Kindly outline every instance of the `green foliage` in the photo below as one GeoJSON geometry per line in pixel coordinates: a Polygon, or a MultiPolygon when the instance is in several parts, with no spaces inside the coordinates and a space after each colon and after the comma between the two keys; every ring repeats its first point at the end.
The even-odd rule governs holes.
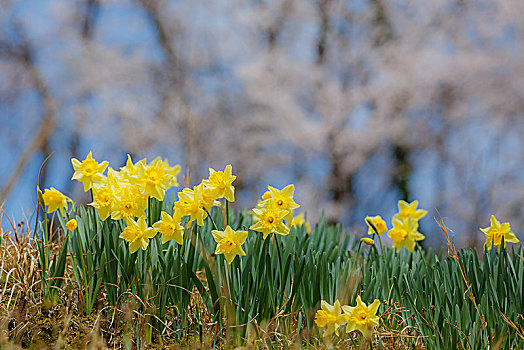
{"type": "MultiPolygon", "coordinates": [[[[58,253],[53,253],[50,248],[50,238],[49,227],[47,219],[47,214],[44,207],[44,220],[40,224],[41,238],[36,240],[36,244],[38,251],[39,258],[38,263],[41,280],[41,283],[45,301],[52,304],[56,302],[57,293],[63,282],[66,264],[68,236],[66,236],[63,242],[58,241],[60,249],[58,253]]],[[[59,215],[63,228],[65,228],[65,223],[63,223],[63,218],[59,215]]],[[[62,239],[59,235],[57,239],[62,239]]]]}
{"type": "MultiPolygon", "coordinates": [[[[203,227],[185,222],[184,243],[181,247],[173,241],[162,244],[160,234],[151,239],[148,249],[129,254],[128,243],[118,237],[125,227],[125,222],[108,219],[102,222],[95,210],[80,208],[76,214],[79,228],[66,234],[58,254],[49,265],[49,253],[46,249],[47,226],[43,224],[43,241],[39,246],[44,294],[49,294],[54,284],[64,277],[65,254],[70,253],[70,261],[86,314],[91,313],[104,292],[108,314],[126,305],[133,305],[135,312],[134,326],[142,336],[135,340],[137,347],[143,347],[166,334],[167,327],[180,339],[192,335],[201,341],[205,324],[211,324],[216,342],[223,338],[241,344],[277,319],[282,328],[298,330],[313,329],[308,334],[317,337],[320,333],[314,323],[314,314],[323,299],[331,303],[338,298],[342,304],[353,304],[358,293],[366,303],[378,298],[390,305],[400,303],[403,311],[395,322],[384,314],[381,323],[386,329],[394,330],[407,325],[415,328],[428,348],[453,348],[477,349],[496,344],[509,349],[522,346],[524,298],[524,264],[521,247],[512,252],[491,250],[479,258],[474,250],[460,250],[456,259],[452,256],[444,257],[443,252],[396,252],[388,247],[380,254],[375,246],[361,246],[357,238],[343,231],[340,225],[330,226],[322,219],[308,236],[305,227],[292,228],[288,236],[269,236],[265,241],[260,233],[251,231],[243,247],[247,256],[237,256],[229,266],[223,256],[213,254],[216,244],[211,234],[211,229],[223,229],[225,221],[235,230],[247,230],[253,221],[248,213],[230,213],[226,202],[227,211],[213,210],[203,227]]],[[[158,220],[162,210],[172,213],[172,204],[151,199],[148,214],[149,226],[158,220]]],[[[66,218],[59,219],[64,227],[66,218]]],[[[379,314],[386,310],[382,305],[379,314]]]]}
{"type": "Polygon", "coordinates": [[[465,275],[463,275],[456,259],[450,256],[442,258],[442,250],[438,253],[405,252],[397,253],[389,248],[385,253],[385,264],[382,258],[370,258],[366,264],[368,273],[363,275],[362,286],[362,298],[368,300],[375,297],[391,302],[399,302],[406,310],[406,323],[417,328],[423,337],[427,348],[445,348],[484,349],[489,344],[497,344],[504,348],[516,348],[523,345],[522,333],[524,326],[521,313],[524,308],[524,291],[522,282],[524,275],[524,262],[518,255],[522,256],[522,248],[508,252],[504,248],[499,252],[493,250],[485,252],[481,260],[474,249],[462,250],[458,253],[458,259],[465,275]],[[516,324],[517,330],[507,324],[506,319],[516,324]],[[422,257],[423,253],[426,257],[427,266],[422,257]]]}
{"type": "MultiPolygon", "coordinates": [[[[81,304],[83,304],[86,315],[90,314],[97,299],[106,269],[106,254],[104,254],[104,242],[101,223],[95,219],[97,214],[93,208],[88,211],[84,208],[80,206],[80,212],[77,218],[78,226],[74,233],[66,235],[71,236],[69,243],[69,249],[71,256],[70,260],[74,275],[75,280],[81,292],[80,297],[81,304]]],[[[65,222],[64,218],[60,218],[63,227],[65,227],[65,222]]]]}

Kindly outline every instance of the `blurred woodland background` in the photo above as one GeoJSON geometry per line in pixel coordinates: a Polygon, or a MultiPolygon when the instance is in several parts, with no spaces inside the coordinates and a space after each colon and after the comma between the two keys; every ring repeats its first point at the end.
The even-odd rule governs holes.
{"type": "MultiPolygon", "coordinates": [[[[0,202],[11,218],[19,221],[34,214],[36,180],[40,165],[49,152],[56,151],[43,172],[43,187],[54,186],[79,202],[89,200],[80,184],[71,182],[71,156],[82,160],[91,149],[96,160],[108,160],[113,168],[124,165],[127,152],[135,158],[163,156],[185,168],[194,184],[207,174],[207,167],[222,168],[230,162],[236,175],[237,208],[252,208],[269,183],[280,188],[289,183],[296,183],[296,199],[314,223],[324,210],[326,217],[364,233],[364,216],[381,214],[389,221],[399,199],[416,200],[430,213],[420,224],[428,245],[441,245],[441,234],[432,218],[436,208],[458,235],[460,245],[482,246],[484,238],[478,227],[488,227],[490,213],[502,221],[510,221],[516,236],[523,240],[524,166],[524,2],[520,0],[435,0],[431,1],[365,0],[209,0],[174,1],[148,0],[0,0],[0,202]]],[[[183,170],[178,182],[185,183],[183,170]]]]}

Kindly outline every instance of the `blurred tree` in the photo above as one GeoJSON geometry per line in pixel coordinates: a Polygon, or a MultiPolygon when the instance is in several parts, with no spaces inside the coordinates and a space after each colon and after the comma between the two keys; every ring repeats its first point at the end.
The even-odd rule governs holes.
{"type": "MultiPolygon", "coordinates": [[[[13,21],[9,21],[6,25],[7,28],[0,32],[0,58],[8,61],[17,67],[28,79],[28,89],[34,89],[39,95],[43,113],[40,117],[31,139],[20,139],[16,141],[25,143],[24,148],[16,157],[17,163],[2,187],[0,193],[0,204],[4,202],[22,174],[26,171],[26,168],[36,153],[43,160],[50,152],[49,143],[55,128],[56,116],[56,110],[55,101],[45,80],[39,69],[35,63],[35,58],[36,54],[34,48],[26,34],[19,24],[13,21]],[[9,30],[12,37],[7,40],[5,32],[9,30]]],[[[41,184],[42,188],[46,186],[47,172],[44,167],[41,177],[41,184]]],[[[6,12],[11,10],[7,2],[4,9],[6,12]]]]}
{"type": "MultiPolygon", "coordinates": [[[[0,172],[0,200],[16,198],[13,189],[18,179],[35,175],[40,159],[54,149],[58,149],[53,185],[70,180],[69,156],[83,157],[92,147],[97,158],[107,158],[115,168],[121,165],[127,152],[139,157],[160,155],[185,165],[187,177],[179,182],[193,184],[207,174],[207,167],[221,168],[232,162],[236,175],[240,206],[253,205],[268,183],[277,187],[296,181],[298,199],[313,221],[319,217],[323,208],[330,222],[361,223],[365,214],[392,214],[398,199],[419,200],[422,208],[439,210],[459,232],[466,232],[465,244],[480,245],[478,226],[485,226],[491,212],[516,227],[524,223],[520,202],[524,197],[524,170],[521,165],[524,124],[524,84],[519,77],[524,72],[522,2],[515,0],[474,2],[447,0],[429,2],[313,0],[188,1],[128,0],[28,1],[24,3],[4,0],[0,17],[0,118],[2,125],[0,141],[8,153],[10,164],[0,172]]],[[[71,195],[78,199],[82,189],[73,184],[71,195]]],[[[431,218],[422,222],[429,230],[431,218]]]]}

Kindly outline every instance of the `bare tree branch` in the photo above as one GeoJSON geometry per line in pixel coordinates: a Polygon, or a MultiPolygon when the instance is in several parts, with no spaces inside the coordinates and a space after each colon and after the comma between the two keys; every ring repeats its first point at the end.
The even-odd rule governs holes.
{"type": "Polygon", "coordinates": [[[19,157],[19,161],[15,169],[0,192],[0,203],[3,203],[18,180],[35,153],[41,151],[45,153],[49,151],[49,140],[55,128],[56,116],[56,106],[55,101],[49,90],[47,85],[39,70],[36,66],[33,58],[34,54],[28,40],[21,35],[23,42],[15,46],[9,45],[8,43],[0,41],[0,56],[6,56],[23,64],[33,82],[34,86],[41,96],[44,110],[44,114],[38,128],[34,134],[33,138],[26,148],[19,157]]]}

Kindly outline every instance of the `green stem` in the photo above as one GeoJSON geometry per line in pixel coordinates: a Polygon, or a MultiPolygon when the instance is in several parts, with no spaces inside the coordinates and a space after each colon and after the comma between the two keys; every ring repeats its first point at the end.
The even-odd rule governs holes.
{"type": "MultiPolygon", "coordinates": [[[[378,235],[379,241],[380,246],[382,255],[384,256],[384,252],[382,240],[381,242],[381,237],[382,236],[378,235]]],[[[385,261],[385,257],[384,257],[384,261],[385,261]]]]}
{"type": "MultiPolygon", "coordinates": [[[[95,231],[96,231],[96,211],[95,207],[88,208],[88,212],[88,214],[90,210],[89,209],[91,209],[92,214],[93,218],[93,223],[95,231]]],[[[94,202],[94,195],[92,187],[90,190],[91,200],[91,202],[94,202]]]]}
{"type": "Polygon", "coordinates": [[[89,292],[89,285],[87,281],[86,261],[84,255],[82,244],[80,242],[79,246],[80,250],[80,257],[82,265],[82,267],[81,265],[83,278],[84,287],[83,285],[84,291],[85,304],[84,306],[86,315],[89,315],[90,312],[89,307],[90,303],[89,292]]]}
{"type": "Polygon", "coordinates": [[[429,266],[425,258],[422,247],[420,245],[418,242],[419,241],[415,241],[416,244],[418,248],[418,250],[423,260],[426,267],[426,271],[429,271],[429,266]]]}
{"type": "Polygon", "coordinates": [[[151,226],[152,226],[152,205],[151,196],[149,196],[148,199],[148,225],[151,226]]]}
{"type": "Polygon", "coordinates": [[[360,251],[362,245],[362,241],[359,241],[359,243],[356,254],[353,260],[352,266],[350,272],[351,275],[354,270],[360,251]]]}
{"type": "Polygon", "coordinates": [[[225,220],[226,225],[225,226],[229,225],[229,202],[226,198],[226,222],[225,220]]]}
{"type": "Polygon", "coordinates": [[[353,336],[349,335],[349,338],[352,343],[353,347],[354,348],[356,349],[357,348],[357,344],[355,342],[353,338],[353,336]]]}
{"type": "Polygon", "coordinates": [[[389,271],[387,267],[386,266],[385,252],[383,246],[380,235],[378,235],[381,251],[382,259],[383,257],[384,268],[386,272],[387,281],[388,287],[388,291],[390,288],[389,271]]]}
{"type": "MultiPolygon", "coordinates": [[[[94,207],[90,207],[92,208],[88,208],[88,215],[90,210],[92,214],[93,224],[93,228],[95,232],[95,236],[99,234],[98,233],[97,216],[96,208],[94,207]]],[[[92,202],[94,202],[94,198],[93,189],[90,189],[91,197],[92,202]]],[[[100,244],[103,240],[101,234],[100,235],[100,244]]],[[[92,242],[91,241],[90,246],[93,241],[94,243],[94,241],[93,239],[92,242]]]]}
{"type": "Polygon", "coordinates": [[[235,311],[233,305],[234,304],[233,299],[234,292],[233,291],[233,285],[232,272],[231,265],[227,263],[225,257],[223,257],[224,270],[226,277],[226,281],[227,295],[229,298],[225,304],[228,309],[226,313],[229,318],[229,324],[232,325],[236,324],[235,316],[235,311]]]}
{"type": "Polygon", "coordinates": [[[218,230],[217,226],[214,221],[208,210],[204,208],[204,210],[207,214],[208,217],[212,223],[212,224],[214,228],[214,230],[218,230]]]}
{"type": "Polygon", "coordinates": [[[225,262],[225,257],[224,259],[225,263],[226,271],[228,286],[229,295],[231,303],[233,303],[233,286],[232,269],[231,264],[228,264],[226,260],[225,262]]]}
{"type": "MultiPolygon", "coordinates": [[[[49,291],[49,287],[47,279],[48,275],[49,263],[49,249],[47,244],[48,238],[48,224],[47,211],[44,205],[43,207],[44,221],[44,232],[42,232],[42,238],[40,241],[42,242],[41,247],[41,252],[40,252],[42,267],[42,283],[44,288],[44,292],[47,297],[49,291]]],[[[38,243],[38,238],[37,241],[38,243]]]]}
{"type": "MultiPolygon", "coordinates": [[[[146,296],[144,299],[146,302],[146,314],[149,314],[148,309],[147,311],[149,298],[153,291],[152,263],[151,250],[149,249],[146,256],[146,260],[147,262],[145,266],[145,271],[147,283],[146,284],[149,288],[146,289],[146,296]]],[[[152,343],[152,326],[150,323],[151,320],[149,316],[145,318],[146,325],[145,323],[146,331],[146,344],[148,345],[152,343]]],[[[151,205],[151,201],[151,197],[149,197],[149,205],[151,205]]],[[[149,213],[151,213],[151,206],[149,208],[149,213]]],[[[151,220],[151,215],[149,219],[151,220]]]]}
{"type": "Polygon", "coordinates": [[[284,269],[282,261],[282,257],[279,246],[277,234],[273,234],[274,239],[274,243],[272,240],[272,243],[276,245],[276,249],[277,251],[279,264],[280,270],[280,277],[282,281],[284,278],[283,273],[284,275],[284,269]]]}
{"type": "MultiPolygon", "coordinates": [[[[366,221],[372,228],[375,233],[379,238],[379,241],[381,249],[382,257],[383,257],[384,267],[386,264],[384,252],[383,245],[381,240],[381,236],[378,231],[378,230],[371,220],[366,220],[366,221]]],[[[388,278],[388,290],[389,288],[389,276],[387,276],[388,278]]],[[[386,273],[388,273],[388,271],[386,268],[386,273]]]]}
{"type": "Polygon", "coordinates": [[[44,235],[42,238],[42,240],[44,244],[43,249],[44,247],[45,268],[46,274],[47,274],[49,267],[49,248],[48,244],[49,234],[49,227],[48,222],[47,211],[44,211],[44,216],[45,220],[44,225],[44,235]]]}
{"type": "Polygon", "coordinates": [[[374,243],[371,248],[373,250],[375,258],[378,258],[379,255],[377,246],[374,243]]]}

